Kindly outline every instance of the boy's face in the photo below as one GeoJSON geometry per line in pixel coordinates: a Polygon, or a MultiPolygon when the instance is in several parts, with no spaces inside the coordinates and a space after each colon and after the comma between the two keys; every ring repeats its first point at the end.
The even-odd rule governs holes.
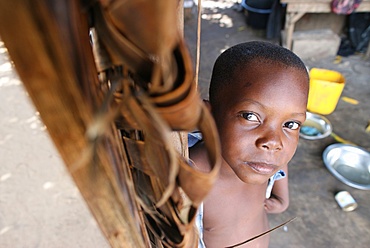
{"type": "Polygon", "coordinates": [[[294,155],[298,142],[300,125],[305,121],[308,89],[307,75],[297,69],[280,65],[275,63],[260,65],[253,63],[245,69],[241,69],[236,72],[230,87],[221,94],[221,101],[215,106],[211,106],[214,117],[218,127],[221,141],[223,159],[231,168],[236,175],[245,183],[259,184],[264,183],[284,165],[288,163],[294,155]]]}

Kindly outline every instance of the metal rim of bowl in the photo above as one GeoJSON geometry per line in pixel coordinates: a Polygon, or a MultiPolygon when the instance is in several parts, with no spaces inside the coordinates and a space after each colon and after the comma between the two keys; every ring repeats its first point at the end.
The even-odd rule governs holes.
{"type": "MultiPolygon", "coordinates": [[[[370,153],[366,150],[358,146],[348,144],[336,143],[326,147],[322,155],[323,160],[326,167],[332,174],[335,177],[343,183],[354,188],[364,190],[370,190],[370,183],[366,185],[362,184],[355,183],[346,178],[336,171],[333,167],[329,165],[329,162],[327,158],[330,151],[331,151],[336,148],[347,147],[351,147],[352,149],[356,149],[369,155],[370,157],[370,153]]],[[[370,170],[369,173],[370,175],[370,170]]]]}
{"type": "MultiPolygon", "coordinates": [[[[300,132],[299,134],[302,138],[310,140],[316,140],[325,138],[329,136],[332,132],[332,126],[330,122],[326,117],[316,114],[310,112],[306,112],[306,121],[313,118],[316,119],[320,119],[324,121],[328,127],[327,131],[321,135],[313,136],[306,135],[300,132]]],[[[303,128],[303,125],[302,126],[303,128]]]]}

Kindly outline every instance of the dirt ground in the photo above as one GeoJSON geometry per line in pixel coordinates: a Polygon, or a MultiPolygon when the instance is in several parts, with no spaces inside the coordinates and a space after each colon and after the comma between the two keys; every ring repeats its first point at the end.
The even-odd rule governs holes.
{"type": "Polygon", "coordinates": [[[0,160],[0,247],[5,248],[58,247],[109,247],[107,242],[99,230],[95,221],[88,210],[80,194],[67,173],[59,155],[51,142],[43,124],[40,120],[7,56],[6,49],[1,41],[0,51],[0,160]]]}
{"type": "MultiPolygon", "coordinates": [[[[67,173],[62,162],[34,108],[30,102],[7,55],[6,48],[0,43],[0,186],[0,247],[8,248],[49,247],[61,248],[68,247],[75,248],[79,247],[102,248],[109,246],[96,224],[80,194],[67,173]]],[[[298,150],[290,165],[290,193],[291,201],[289,209],[284,214],[270,216],[271,227],[277,225],[292,217],[298,218],[272,234],[271,248],[289,247],[302,248],[330,247],[337,248],[357,247],[361,248],[370,247],[370,191],[354,189],[340,182],[329,173],[322,162],[321,155],[326,146],[336,142],[333,138],[329,137],[319,141],[300,140],[298,150]],[[355,211],[347,213],[339,208],[334,199],[334,193],[339,190],[348,190],[360,205],[355,211]]],[[[335,132],[370,151],[370,134],[365,132],[365,127],[370,119],[370,62],[358,55],[345,58],[338,64],[333,63],[333,58],[317,59],[313,58],[305,61],[308,67],[318,67],[340,71],[346,78],[347,82],[342,95],[359,100],[358,106],[340,100],[334,113],[326,117],[332,122],[335,132]]],[[[213,63],[220,52],[233,45],[244,41],[265,39],[263,31],[253,30],[246,25],[244,15],[233,8],[234,0],[220,0],[218,1],[203,1],[201,56],[199,80],[199,88],[203,97],[207,97],[208,84],[213,63]]],[[[195,59],[196,17],[194,15],[185,21],[185,34],[190,50],[195,59]]]]}

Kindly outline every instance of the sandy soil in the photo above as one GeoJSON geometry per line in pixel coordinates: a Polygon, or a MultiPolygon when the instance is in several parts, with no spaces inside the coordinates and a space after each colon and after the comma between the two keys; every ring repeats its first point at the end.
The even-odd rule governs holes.
{"type": "Polygon", "coordinates": [[[26,248],[31,247],[55,247],[96,247],[103,248],[109,246],[90,213],[78,190],[71,179],[57,151],[51,142],[44,125],[40,120],[8,58],[6,49],[1,41],[0,49],[0,162],[0,247],[26,248]]]}

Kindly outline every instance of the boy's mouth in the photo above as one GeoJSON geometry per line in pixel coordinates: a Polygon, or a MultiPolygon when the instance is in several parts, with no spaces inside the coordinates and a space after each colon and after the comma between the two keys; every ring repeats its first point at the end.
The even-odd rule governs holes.
{"type": "Polygon", "coordinates": [[[260,174],[265,174],[263,175],[271,174],[275,171],[277,166],[276,166],[272,164],[263,163],[257,162],[246,162],[247,165],[255,171],[260,174]]]}

